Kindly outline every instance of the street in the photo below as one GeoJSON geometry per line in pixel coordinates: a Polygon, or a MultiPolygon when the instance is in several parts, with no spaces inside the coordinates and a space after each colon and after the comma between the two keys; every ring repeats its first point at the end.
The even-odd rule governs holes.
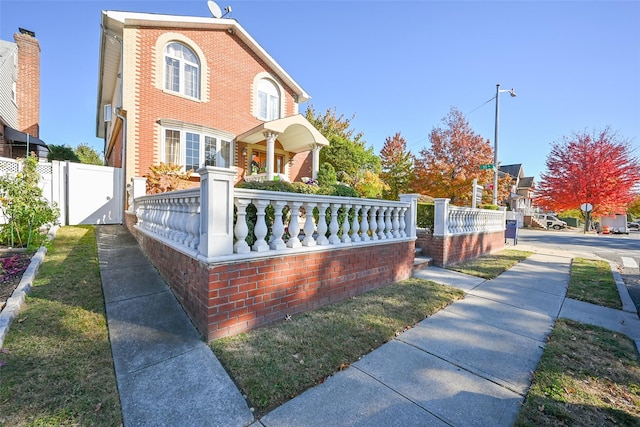
{"type": "Polygon", "coordinates": [[[624,234],[618,235],[608,234],[610,235],[585,234],[581,231],[575,230],[542,230],[520,229],[518,243],[558,250],[566,250],[583,252],[596,255],[606,260],[616,263],[636,307],[640,312],[640,273],[639,269],[640,259],[640,231],[630,231],[628,235],[624,234]]]}

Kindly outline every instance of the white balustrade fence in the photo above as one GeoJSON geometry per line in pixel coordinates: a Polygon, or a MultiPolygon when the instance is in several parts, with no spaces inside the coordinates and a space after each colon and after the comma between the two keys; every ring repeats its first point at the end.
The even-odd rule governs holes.
{"type": "Polygon", "coordinates": [[[444,236],[466,234],[501,231],[505,231],[505,211],[500,211],[488,210],[473,208],[450,206],[449,199],[443,198],[439,199],[435,199],[434,216],[434,236],[444,236]]]}
{"type": "Polygon", "coordinates": [[[198,171],[201,178],[200,188],[153,195],[135,196],[143,193],[144,179],[136,178],[129,187],[130,212],[136,212],[138,220],[137,227],[143,231],[152,234],[179,251],[207,261],[222,257],[229,259],[287,253],[317,248],[343,247],[347,245],[364,245],[398,241],[415,240],[417,195],[403,195],[400,202],[383,200],[325,196],[233,188],[234,170],[206,167],[198,171]],[[250,237],[250,225],[254,231],[250,237]],[[253,244],[247,243],[247,236],[253,244]]]}
{"type": "MultiPolygon", "coordinates": [[[[151,234],[177,250],[204,261],[223,260],[234,260],[259,256],[278,255],[300,251],[338,248],[346,246],[388,243],[416,239],[417,195],[401,195],[401,201],[325,196],[233,188],[235,170],[211,167],[198,170],[201,178],[200,188],[176,191],[154,195],[144,195],[145,182],[144,178],[134,178],[129,188],[130,212],[137,214],[137,227],[144,232],[151,234]]],[[[434,213],[434,236],[445,236],[503,231],[505,227],[505,212],[449,206],[449,199],[436,199],[434,213]]]]}

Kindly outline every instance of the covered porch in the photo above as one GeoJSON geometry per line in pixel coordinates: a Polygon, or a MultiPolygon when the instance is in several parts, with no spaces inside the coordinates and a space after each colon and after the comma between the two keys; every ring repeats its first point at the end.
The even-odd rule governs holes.
{"type": "Polygon", "coordinates": [[[292,181],[291,172],[296,154],[311,152],[311,179],[316,179],[319,168],[319,154],[322,147],[329,145],[329,141],[301,114],[292,116],[263,123],[240,135],[235,139],[241,155],[238,164],[245,172],[243,178],[247,181],[268,181],[279,180],[292,181]]]}

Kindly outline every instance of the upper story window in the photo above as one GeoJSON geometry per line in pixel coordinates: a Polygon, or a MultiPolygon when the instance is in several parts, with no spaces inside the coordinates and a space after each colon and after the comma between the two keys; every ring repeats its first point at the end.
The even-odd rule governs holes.
{"type": "Polygon", "coordinates": [[[257,88],[257,108],[258,118],[268,121],[278,119],[280,118],[280,92],[277,86],[269,79],[263,78],[259,80],[257,88]]]}
{"type": "Polygon", "coordinates": [[[164,51],[165,64],[164,79],[164,89],[172,91],[193,98],[200,98],[200,63],[198,58],[190,48],[181,43],[175,42],[171,42],[165,46],[164,51]]]}

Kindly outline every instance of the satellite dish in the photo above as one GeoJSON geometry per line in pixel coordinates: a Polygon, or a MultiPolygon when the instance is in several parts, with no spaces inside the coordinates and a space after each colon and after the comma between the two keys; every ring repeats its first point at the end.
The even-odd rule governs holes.
{"type": "Polygon", "coordinates": [[[214,1],[210,0],[207,3],[210,12],[214,18],[219,18],[222,16],[222,12],[220,8],[214,1]]]}

